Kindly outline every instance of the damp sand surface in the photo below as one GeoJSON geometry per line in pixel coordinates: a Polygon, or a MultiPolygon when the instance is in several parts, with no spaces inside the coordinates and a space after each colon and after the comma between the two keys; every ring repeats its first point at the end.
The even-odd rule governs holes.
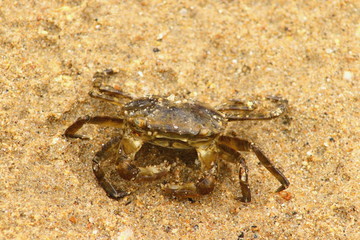
{"type": "MultiPolygon", "coordinates": [[[[360,173],[359,167],[360,109],[359,59],[360,49],[360,10],[358,1],[303,2],[281,1],[256,2],[252,1],[156,1],[5,1],[0,2],[0,71],[0,239],[314,239],[359,239],[360,173]],[[92,99],[87,95],[92,88],[92,77],[95,72],[111,68],[119,72],[117,87],[135,96],[155,95],[172,95],[200,101],[215,106],[229,99],[250,99],[255,96],[278,95],[289,100],[289,109],[282,117],[269,121],[232,122],[228,127],[227,133],[255,142],[288,178],[292,185],[280,195],[273,193],[280,184],[258,161],[253,153],[244,153],[249,168],[252,203],[244,204],[235,199],[241,196],[236,163],[222,164],[217,185],[212,194],[196,199],[175,200],[163,195],[160,186],[163,182],[124,184],[135,191],[130,196],[118,201],[108,198],[97,182],[91,168],[93,155],[110,139],[121,132],[116,129],[88,126],[82,131],[93,138],[87,141],[64,139],[63,134],[65,129],[79,117],[86,115],[104,115],[117,116],[118,107],[92,99]]],[[[150,149],[151,154],[142,154],[143,159],[164,159],[176,156],[177,161],[190,158],[183,154],[150,149]]]]}

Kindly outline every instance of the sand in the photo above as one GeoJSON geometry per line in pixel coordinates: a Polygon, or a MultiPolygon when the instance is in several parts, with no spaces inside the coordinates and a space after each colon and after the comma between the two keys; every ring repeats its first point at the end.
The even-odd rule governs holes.
{"type": "Polygon", "coordinates": [[[360,51],[360,6],[358,1],[263,1],[135,1],[5,1],[0,2],[1,73],[0,78],[0,239],[308,239],[359,239],[360,113],[359,55],[360,51]],[[247,205],[236,200],[240,193],[235,164],[225,164],[213,194],[197,199],[174,200],[163,195],[158,182],[136,185],[138,189],[130,196],[118,201],[108,198],[97,182],[91,168],[92,158],[102,145],[120,131],[109,128],[87,127],[82,131],[92,137],[90,141],[70,140],[63,137],[64,130],[79,117],[86,115],[105,115],[116,116],[118,108],[91,98],[87,94],[92,88],[92,77],[95,72],[111,68],[122,73],[117,85],[126,92],[138,96],[155,94],[179,96],[204,102],[214,106],[229,99],[246,99],[255,96],[278,95],[289,100],[289,109],[282,117],[269,121],[232,122],[227,131],[256,143],[288,178],[292,185],[281,195],[274,193],[279,184],[251,153],[244,154],[248,162],[253,201],[247,205]]]}

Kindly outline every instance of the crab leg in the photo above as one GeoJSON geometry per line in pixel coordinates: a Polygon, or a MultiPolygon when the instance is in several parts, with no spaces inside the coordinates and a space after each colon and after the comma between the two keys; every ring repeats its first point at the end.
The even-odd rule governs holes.
{"type": "Polygon", "coordinates": [[[119,118],[115,118],[106,116],[94,116],[96,117],[84,116],[86,117],[81,117],[77,119],[77,121],[67,128],[65,132],[65,137],[72,138],[89,139],[89,137],[83,135],[77,134],[76,133],[77,131],[83,127],[83,125],[88,124],[93,124],[110,127],[115,127],[122,128],[124,123],[124,120],[119,118]]]}
{"type": "Polygon", "coordinates": [[[89,96],[93,98],[102,100],[116,105],[123,106],[124,103],[122,98],[126,98],[131,99],[133,98],[128,95],[124,95],[126,94],[109,86],[105,86],[98,89],[105,94],[100,94],[96,92],[93,91],[89,92],[89,96]]]}
{"type": "Polygon", "coordinates": [[[98,72],[94,74],[93,79],[93,87],[98,90],[96,91],[98,92],[92,92],[94,91],[89,92],[89,95],[94,98],[106,101],[118,105],[123,105],[123,100],[125,99],[130,100],[134,99],[132,98],[134,97],[122,91],[111,86],[105,85],[103,85],[103,80],[105,80],[113,75],[117,75],[117,72],[115,72],[111,69],[109,69],[102,72],[98,72]],[[98,94],[101,93],[103,94],[98,94]]]}
{"type": "Polygon", "coordinates": [[[216,110],[221,112],[234,111],[252,111],[256,109],[257,107],[257,106],[256,102],[252,101],[246,101],[234,99],[217,107],[216,106],[216,110]]]}
{"type": "Polygon", "coordinates": [[[232,158],[231,161],[240,162],[239,175],[239,180],[242,194],[242,198],[238,198],[243,202],[251,202],[251,192],[249,186],[248,177],[248,173],[249,171],[244,158],[241,156],[240,152],[233,149],[225,145],[219,145],[219,146],[223,152],[227,153],[228,157],[232,158]]]}
{"type": "Polygon", "coordinates": [[[224,136],[220,136],[222,137],[219,137],[218,141],[220,145],[224,145],[236,151],[253,151],[262,164],[281,184],[281,186],[275,192],[279,192],[287,188],[290,184],[288,180],[279,169],[276,168],[271,162],[262,152],[259,148],[255,146],[255,144],[246,140],[241,139],[234,137],[224,136]]]}
{"type": "Polygon", "coordinates": [[[117,137],[112,138],[109,142],[105,144],[99,152],[97,152],[93,160],[93,171],[101,187],[105,190],[109,197],[116,199],[122,198],[128,195],[129,195],[129,193],[125,191],[117,189],[105,178],[105,174],[101,167],[101,163],[108,158],[111,154],[118,153],[118,150],[120,146],[120,142],[122,138],[121,136],[117,136],[117,137]]]}
{"type": "Polygon", "coordinates": [[[274,96],[268,96],[265,98],[275,106],[274,110],[265,112],[263,111],[255,111],[257,107],[256,102],[247,101],[247,102],[237,100],[233,100],[230,104],[225,104],[217,108],[217,110],[225,114],[225,118],[229,121],[234,121],[257,120],[267,120],[279,117],[282,114],[286,111],[288,103],[287,100],[274,96]]]}

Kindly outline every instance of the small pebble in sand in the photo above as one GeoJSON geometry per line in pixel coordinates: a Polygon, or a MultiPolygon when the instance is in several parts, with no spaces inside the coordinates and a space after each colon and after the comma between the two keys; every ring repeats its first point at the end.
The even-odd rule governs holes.
{"type": "Polygon", "coordinates": [[[118,234],[116,237],[117,240],[128,240],[133,239],[134,235],[133,230],[130,228],[126,228],[124,229],[120,232],[118,234]]]}
{"type": "Polygon", "coordinates": [[[353,73],[349,71],[344,71],[343,75],[343,79],[346,80],[351,81],[353,78],[353,73]]]}

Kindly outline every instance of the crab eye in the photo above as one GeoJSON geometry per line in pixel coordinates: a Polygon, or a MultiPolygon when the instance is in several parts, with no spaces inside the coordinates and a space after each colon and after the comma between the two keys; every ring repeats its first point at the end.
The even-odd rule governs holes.
{"type": "Polygon", "coordinates": [[[208,136],[210,133],[209,129],[204,128],[200,129],[199,133],[198,134],[198,135],[203,136],[208,136]]]}

